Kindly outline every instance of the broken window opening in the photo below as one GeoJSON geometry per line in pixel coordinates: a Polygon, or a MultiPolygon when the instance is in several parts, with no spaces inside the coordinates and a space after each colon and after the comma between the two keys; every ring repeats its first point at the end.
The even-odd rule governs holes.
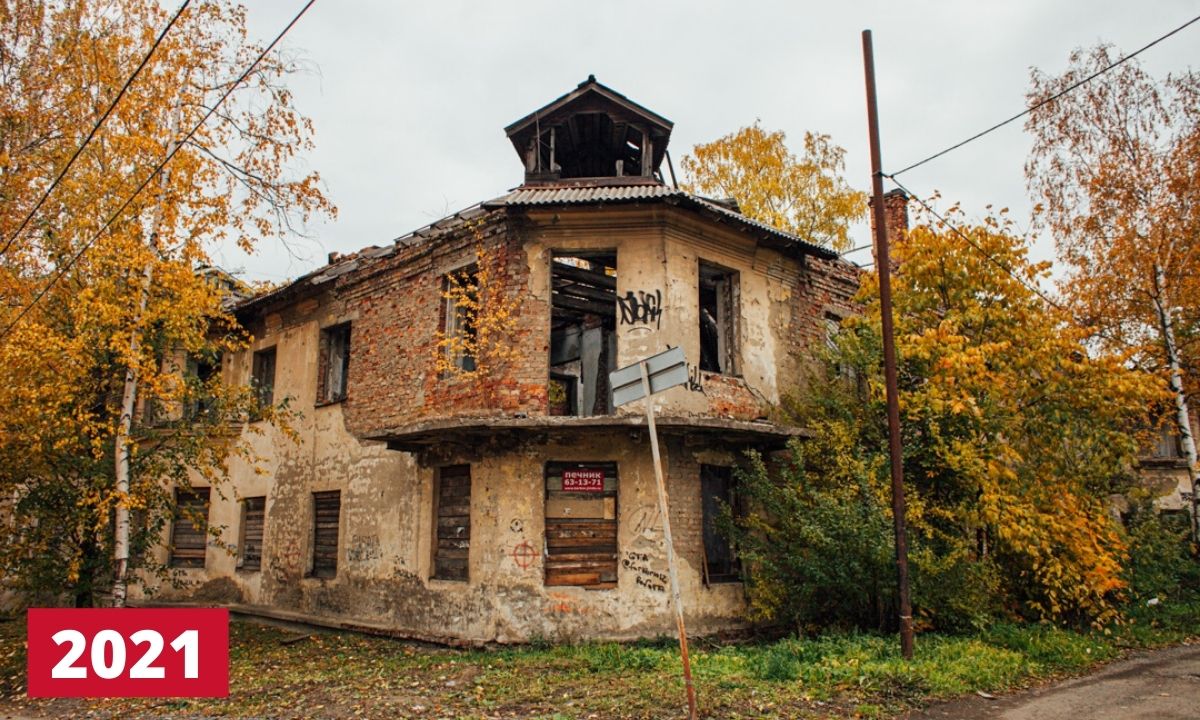
{"type": "Polygon", "coordinates": [[[260,407],[268,407],[273,405],[276,362],[276,348],[272,347],[254,353],[252,368],[252,385],[256,393],[260,407]]]}
{"type": "Polygon", "coordinates": [[[700,370],[728,375],[737,375],[738,299],[738,273],[733,271],[702,261],[699,265],[699,306],[700,370]]]}
{"type": "Polygon", "coordinates": [[[188,395],[190,396],[185,408],[185,420],[195,420],[209,413],[213,409],[214,399],[207,394],[207,385],[217,373],[219,365],[202,358],[188,356],[187,363],[188,395]]]}
{"type": "Polygon", "coordinates": [[[545,467],[545,586],[579,586],[597,589],[617,587],[617,464],[613,462],[578,463],[574,462],[548,462],[545,467]]]}
{"type": "Polygon", "coordinates": [[[478,270],[474,265],[444,276],[442,287],[445,303],[443,309],[443,337],[448,340],[446,347],[453,365],[464,372],[473,372],[477,367],[475,354],[476,336],[475,318],[479,309],[478,294],[478,270]]]}
{"type": "Polygon", "coordinates": [[[723,507],[729,507],[735,518],[741,514],[734,488],[732,469],[728,467],[702,464],[700,469],[702,512],[705,584],[741,581],[740,562],[733,551],[729,540],[717,529],[716,520],[723,507]]]}
{"type": "Polygon", "coordinates": [[[437,471],[434,518],[435,532],[433,547],[432,578],[465,582],[469,581],[469,557],[471,526],[471,480],[470,465],[463,464],[443,467],[437,471]]]}
{"type": "Polygon", "coordinates": [[[322,330],[319,343],[320,353],[317,404],[329,404],[345,401],[347,394],[349,361],[350,355],[351,323],[343,323],[322,330]]]}
{"type": "Polygon", "coordinates": [[[615,251],[588,252],[556,253],[551,264],[552,313],[548,392],[549,396],[549,414],[571,416],[607,415],[613,413],[607,375],[616,368],[617,260],[615,251]]]}

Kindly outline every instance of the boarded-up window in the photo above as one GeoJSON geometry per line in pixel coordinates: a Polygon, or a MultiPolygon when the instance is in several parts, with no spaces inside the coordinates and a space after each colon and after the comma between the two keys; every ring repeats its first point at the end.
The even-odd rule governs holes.
{"type": "Polygon", "coordinates": [[[545,580],[547,586],[582,586],[596,588],[609,588],[617,586],[617,491],[618,479],[616,463],[575,463],[551,462],[546,465],[545,531],[546,535],[545,580]]]}
{"type": "Polygon", "coordinates": [[[261,569],[261,565],[264,531],[265,509],[265,497],[251,497],[242,501],[242,521],[239,566],[242,570],[256,571],[261,569]]]}
{"type": "Polygon", "coordinates": [[[336,575],[338,555],[338,542],[340,511],[340,491],[313,492],[314,523],[313,528],[313,550],[312,577],[331,578],[336,575]]]}
{"type": "Polygon", "coordinates": [[[740,564],[733,552],[729,542],[717,528],[716,519],[723,507],[729,507],[736,516],[740,510],[734,494],[731,468],[702,464],[700,470],[703,518],[703,545],[705,556],[705,572],[704,579],[706,583],[733,582],[740,580],[740,564]]]}
{"type": "Polygon", "coordinates": [[[435,504],[436,533],[433,558],[433,575],[434,579],[465,581],[469,579],[468,565],[470,541],[471,482],[470,465],[445,466],[438,470],[435,504]]]}
{"type": "Polygon", "coordinates": [[[189,568],[203,568],[205,564],[207,537],[207,520],[210,489],[206,487],[175,489],[175,507],[172,526],[172,543],[169,563],[172,567],[189,568]]]}

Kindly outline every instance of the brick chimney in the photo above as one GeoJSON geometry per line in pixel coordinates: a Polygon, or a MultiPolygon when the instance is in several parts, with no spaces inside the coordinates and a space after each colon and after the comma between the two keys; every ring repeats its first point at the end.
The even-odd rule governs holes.
{"type": "MultiPolygon", "coordinates": [[[[900,189],[893,189],[883,195],[885,215],[885,222],[890,246],[894,246],[895,242],[909,229],[908,205],[909,197],[906,192],[900,189]]],[[[891,257],[892,272],[896,271],[898,266],[893,253],[891,257]]],[[[872,236],[874,238],[875,225],[874,221],[875,215],[870,213],[872,236]]],[[[873,246],[872,259],[877,260],[873,246]]]]}

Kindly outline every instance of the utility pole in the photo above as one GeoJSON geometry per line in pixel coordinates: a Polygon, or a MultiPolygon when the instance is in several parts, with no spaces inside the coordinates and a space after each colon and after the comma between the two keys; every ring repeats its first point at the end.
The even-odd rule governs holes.
{"type": "Polygon", "coordinates": [[[902,655],[906,660],[913,657],[913,629],[909,585],[902,455],[899,419],[898,387],[890,274],[891,270],[883,192],[883,179],[879,135],[872,39],[870,29],[862,32],[872,176],[872,206],[880,298],[892,488],[892,495],[898,587],[899,625],[902,655]]]}

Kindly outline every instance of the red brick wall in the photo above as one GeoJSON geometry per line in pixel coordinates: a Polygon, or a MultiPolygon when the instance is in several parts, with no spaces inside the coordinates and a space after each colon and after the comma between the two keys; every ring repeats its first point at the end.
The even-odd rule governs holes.
{"type": "Polygon", "coordinates": [[[351,432],[366,436],[431,417],[530,414],[545,414],[549,315],[548,302],[531,297],[528,286],[528,266],[518,226],[508,222],[500,210],[473,227],[463,227],[418,246],[405,248],[373,269],[367,277],[350,277],[338,290],[356,310],[345,418],[351,432]],[[520,348],[516,360],[493,374],[472,378],[439,375],[435,369],[438,335],[444,324],[443,284],[446,273],[474,262],[477,243],[482,243],[496,259],[495,276],[507,296],[520,298],[511,341],[520,348]]]}

